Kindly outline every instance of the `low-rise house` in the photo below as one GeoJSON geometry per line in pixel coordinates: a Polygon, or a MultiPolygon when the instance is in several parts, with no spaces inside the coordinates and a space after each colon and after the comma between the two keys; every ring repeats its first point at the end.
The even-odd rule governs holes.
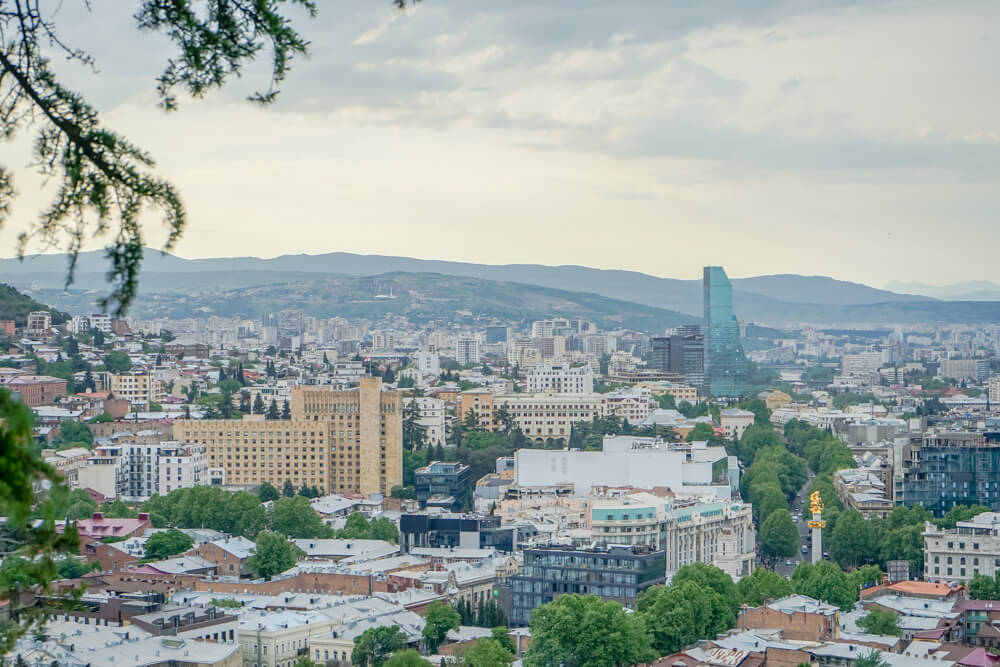
{"type": "Polygon", "coordinates": [[[218,575],[228,577],[247,577],[251,574],[247,561],[255,552],[256,547],[255,543],[248,539],[240,536],[227,537],[200,545],[195,551],[196,555],[214,564],[218,575]]]}

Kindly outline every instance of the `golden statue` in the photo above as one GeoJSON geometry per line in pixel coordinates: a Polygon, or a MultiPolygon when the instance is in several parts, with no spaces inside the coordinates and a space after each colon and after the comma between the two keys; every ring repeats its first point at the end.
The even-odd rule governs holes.
{"type": "Polygon", "coordinates": [[[810,496],[810,509],[812,514],[821,514],[824,507],[819,490],[813,492],[810,496]]]}

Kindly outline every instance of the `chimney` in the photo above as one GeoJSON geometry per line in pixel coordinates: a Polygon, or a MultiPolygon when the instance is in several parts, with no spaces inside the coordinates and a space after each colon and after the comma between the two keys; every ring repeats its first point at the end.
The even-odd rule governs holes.
{"type": "Polygon", "coordinates": [[[102,512],[94,512],[92,516],[92,519],[96,521],[102,521],[104,517],[102,512]]]}
{"type": "Polygon", "coordinates": [[[149,519],[149,514],[147,513],[139,513],[138,516],[138,520],[143,521],[148,521],[149,519]]]}

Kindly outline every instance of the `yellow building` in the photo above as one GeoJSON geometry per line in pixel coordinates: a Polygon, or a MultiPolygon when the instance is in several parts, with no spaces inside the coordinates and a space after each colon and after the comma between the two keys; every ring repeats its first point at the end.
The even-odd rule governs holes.
{"type": "Polygon", "coordinates": [[[604,416],[604,406],[601,394],[586,394],[516,393],[495,395],[486,390],[476,389],[461,393],[459,417],[463,419],[470,410],[475,410],[480,427],[485,430],[493,430],[503,426],[499,423],[498,412],[504,407],[512,420],[526,437],[537,442],[544,442],[550,439],[564,444],[568,443],[573,423],[604,416]]]}
{"type": "Polygon", "coordinates": [[[287,480],[297,487],[314,486],[325,492],[389,493],[392,487],[402,484],[402,418],[401,395],[396,391],[382,392],[380,378],[361,378],[359,389],[336,391],[324,386],[295,386],[292,393],[290,420],[182,420],[174,423],[174,439],[205,445],[210,469],[222,469],[226,484],[257,484],[268,482],[280,488],[287,480]]]}
{"type": "Polygon", "coordinates": [[[785,406],[793,402],[790,395],[780,390],[774,390],[768,394],[765,400],[766,407],[770,410],[774,410],[785,406]]]}

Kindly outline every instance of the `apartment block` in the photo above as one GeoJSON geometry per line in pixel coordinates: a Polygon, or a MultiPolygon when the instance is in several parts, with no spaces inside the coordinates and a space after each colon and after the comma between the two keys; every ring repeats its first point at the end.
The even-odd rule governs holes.
{"type": "Polygon", "coordinates": [[[128,400],[130,404],[143,404],[147,405],[154,402],[161,402],[165,395],[164,384],[151,373],[146,371],[133,371],[128,373],[118,374],[110,374],[106,385],[117,399],[128,400]]]}
{"type": "Polygon", "coordinates": [[[174,490],[208,484],[208,470],[205,446],[172,441],[139,443],[133,442],[97,446],[85,467],[77,471],[78,486],[91,488],[109,497],[121,499],[127,502],[144,502],[154,494],[165,495],[174,490]]]}
{"type": "Polygon", "coordinates": [[[580,394],[593,394],[593,372],[590,367],[586,365],[574,367],[567,364],[536,365],[526,373],[527,392],[532,393],[580,394]]]}
{"type": "Polygon", "coordinates": [[[568,443],[573,422],[591,420],[595,417],[603,416],[605,409],[602,396],[598,394],[564,394],[542,393],[535,394],[521,393],[495,395],[485,390],[471,390],[460,394],[460,412],[462,419],[471,410],[475,410],[481,428],[491,430],[499,426],[497,415],[503,407],[524,435],[537,442],[544,442],[550,439],[557,442],[568,443]]]}
{"type": "Polygon", "coordinates": [[[380,378],[363,377],[358,388],[338,392],[326,386],[297,386],[292,389],[291,420],[185,420],[174,423],[174,438],[206,446],[210,468],[223,470],[227,484],[259,484],[265,481],[279,487],[287,480],[296,486],[315,486],[325,492],[389,493],[392,487],[402,484],[402,401],[399,392],[383,391],[380,378]]]}

